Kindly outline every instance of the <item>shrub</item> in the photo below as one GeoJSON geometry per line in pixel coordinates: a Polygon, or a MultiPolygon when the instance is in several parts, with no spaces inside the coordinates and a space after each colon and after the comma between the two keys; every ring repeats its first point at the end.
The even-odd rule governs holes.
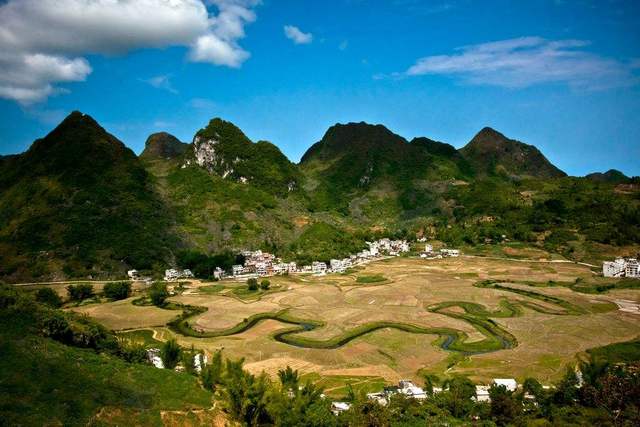
{"type": "Polygon", "coordinates": [[[263,290],[268,290],[270,287],[270,281],[267,279],[263,279],[260,284],[260,288],[263,290]]]}
{"type": "Polygon", "coordinates": [[[166,369],[174,369],[180,359],[181,349],[176,340],[172,338],[164,343],[161,349],[160,356],[166,369]]]}
{"type": "Polygon", "coordinates": [[[131,295],[131,283],[124,281],[122,282],[112,282],[105,284],[103,291],[105,296],[113,300],[118,300],[125,299],[131,295]]]}
{"type": "Polygon", "coordinates": [[[247,286],[249,291],[254,291],[258,290],[258,284],[257,279],[253,278],[251,278],[247,280],[247,286]]]}
{"type": "Polygon", "coordinates": [[[92,297],[94,294],[94,288],[92,284],[79,284],[77,285],[69,285],[66,287],[69,297],[73,301],[81,301],[88,298],[92,297]]]}
{"type": "Polygon", "coordinates": [[[62,306],[62,301],[60,297],[57,292],[50,288],[40,288],[36,293],[36,301],[40,302],[55,308],[62,306]]]}
{"type": "Polygon", "coordinates": [[[169,295],[166,284],[157,282],[152,285],[152,286],[149,292],[149,295],[153,304],[157,306],[161,306],[164,305],[166,299],[169,295]]]}

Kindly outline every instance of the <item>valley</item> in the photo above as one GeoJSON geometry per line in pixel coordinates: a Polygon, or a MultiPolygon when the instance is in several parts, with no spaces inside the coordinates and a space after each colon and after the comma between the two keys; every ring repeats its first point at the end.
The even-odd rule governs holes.
{"type": "Polygon", "coordinates": [[[207,308],[182,322],[187,328],[168,325],[180,312],[149,306],[132,305],[136,297],[116,302],[82,306],[72,310],[88,315],[124,336],[139,336],[140,331],[147,331],[160,342],[174,336],[185,349],[194,346],[211,354],[221,348],[225,357],[246,359],[246,369],[256,373],[266,371],[272,375],[290,365],[321,384],[332,384],[336,395],[343,393],[345,384],[356,382],[367,390],[404,378],[419,379],[426,371],[443,376],[465,374],[477,382],[496,377],[524,378],[531,375],[545,382],[558,380],[563,367],[590,348],[633,339],[640,335],[640,313],[620,311],[614,301],[622,299],[640,300],[638,290],[617,290],[595,295],[576,292],[566,287],[577,279],[596,280],[588,267],[583,265],[522,259],[515,260],[462,257],[437,260],[400,257],[374,262],[349,274],[276,276],[272,278],[272,289],[264,293],[246,296],[233,291],[245,287],[244,283],[222,281],[215,284],[195,280],[185,284],[180,294],[170,298],[169,302],[207,308]],[[385,282],[366,284],[358,283],[357,277],[383,275],[385,282]]]}

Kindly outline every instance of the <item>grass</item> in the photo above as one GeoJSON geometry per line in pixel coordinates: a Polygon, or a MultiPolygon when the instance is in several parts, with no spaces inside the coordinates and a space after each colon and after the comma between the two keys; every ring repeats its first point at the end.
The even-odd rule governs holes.
{"type": "Polygon", "coordinates": [[[217,294],[223,290],[225,289],[225,285],[215,284],[213,285],[202,286],[198,288],[198,291],[207,294],[217,294]]]}
{"type": "MultiPolygon", "coordinates": [[[[162,425],[161,411],[184,411],[190,409],[206,409],[211,407],[213,395],[200,387],[196,378],[188,374],[182,374],[141,364],[131,364],[112,356],[97,353],[93,350],[70,347],[50,339],[32,335],[28,327],[15,320],[0,316],[0,381],[0,425],[60,425],[77,426],[100,423],[96,413],[108,418],[110,414],[126,414],[126,425],[162,425]]],[[[109,424],[109,419],[102,418],[102,423],[109,424]]]]}
{"type": "Polygon", "coordinates": [[[638,337],[631,341],[616,343],[600,347],[598,347],[587,350],[587,352],[595,358],[600,360],[604,360],[610,363],[627,363],[640,361],[640,337],[638,337]]]}
{"type": "Polygon", "coordinates": [[[385,282],[389,279],[380,274],[376,274],[374,275],[366,275],[358,276],[356,280],[356,283],[364,284],[375,283],[385,282]]]}
{"type": "Polygon", "coordinates": [[[118,337],[126,340],[130,342],[143,345],[148,348],[149,347],[157,347],[161,345],[161,341],[159,341],[153,338],[153,330],[143,329],[145,330],[138,330],[122,332],[118,333],[118,337]]]}

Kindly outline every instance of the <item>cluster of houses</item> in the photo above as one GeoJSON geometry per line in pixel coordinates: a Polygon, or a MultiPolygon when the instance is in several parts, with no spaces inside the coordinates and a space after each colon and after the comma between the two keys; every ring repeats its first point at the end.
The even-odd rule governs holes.
{"type": "Polygon", "coordinates": [[[636,278],[640,278],[640,263],[637,258],[625,258],[619,257],[612,261],[607,261],[603,262],[603,277],[612,277],[619,278],[623,277],[636,278]]]}
{"type": "Polygon", "coordinates": [[[433,245],[427,244],[426,243],[424,251],[420,253],[420,258],[440,259],[450,257],[457,257],[460,255],[460,251],[457,249],[451,249],[443,248],[438,251],[434,251],[433,245]]]}
{"type": "MultiPolygon", "coordinates": [[[[400,394],[406,397],[421,400],[427,399],[429,395],[425,390],[417,386],[411,380],[400,380],[397,386],[384,387],[382,392],[368,393],[367,397],[371,400],[377,401],[380,404],[386,406],[389,402],[392,396],[400,394]]],[[[473,399],[477,402],[491,402],[489,391],[492,385],[503,386],[509,391],[513,392],[517,390],[518,385],[515,379],[493,379],[490,385],[476,385],[476,395],[473,399]]],[[[347,410],[352,406],[348,402],[332,402],[332,411],[335,415],[347,410]]],[[[443,391],[443,388],[433,387],[433,394],[437,394],[443,391]]],[[[525,399],[533,399],[533,396],[525,394],[525,399]]]]}
{"type": "Polygon", "coordinates": [[[397,256],[410,250],[410,244],[405,240],[395,240],[384,238],[373,242],[367,242],[368,248],[342,259],[331,259],[329,264],[321,261],[314,261],[309,265],[299,266],[294,262],[287,263],[269,253],[258,250],[241,252],[245,258],[244,265],[233,265],[232,270],[232,277],[254,276],[267,276],[283,274],[308,273],[320,275],[332,272],[341,273],[352,267],[369,261],[384,255],[391,256],[397,256]]]}
{"type": "Polygon", "coordinates": [[[166,269],[165,272],[164,280],[170,282],[185,279],[193,278],[194,276],[190,269],[186,269],[182,270],[174,269],[166,269]]]}

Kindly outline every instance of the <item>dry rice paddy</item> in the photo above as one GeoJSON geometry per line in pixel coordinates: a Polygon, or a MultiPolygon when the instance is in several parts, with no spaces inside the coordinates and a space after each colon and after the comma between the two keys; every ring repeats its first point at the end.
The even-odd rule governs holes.
{"type": "MultiPolygon", "coordinates": [[[[557,305],[505,290],[472,286],[480,280],[499,280],[509,287],[527,290],[558,298],[585,309],[585,314],[573,315],[546,314],[523,306],[521,316],[491,318],[517,339],[515,348],[465,356],[457,356],[434,345],[437,335],[414,334],[387,328],[368,333],[336,349],[301,348],[276,341],[273,336],[276,331],[291,327],[276,320],[264,320],[242,333],[214,338],[182,336],[162,326],[178,313],[153,307],[133,306],[130,300],[77,308],[114,329],[148,328],[156,331],[158,340],[174,334],[181,344],[213,351],[223,348],[226,357],[245,358],[247,368],[255,372],[263,370],[272,374],[288,365],[316,378],[373,378],[393,381],[403,378],[418,378],[421,368],[441,374],[464,373],[478,381],[494,377],[516,377],[534,376],[544,381],[554,380],[562,375],[563,367],[588,348],[632,339],[640,335],[640,314],[619,310],[614,301],[640,302],[640,291],[627,290],[595,295],[581,294],[564,287],[531,287],[518,282],[572,281],[579,277],[588,278],[593,274],[587,266],[565,263],[461,257],[439,260],[398,258],[372,263],[351,275],[273,277],[271,281],[278,291],[251,298],[240,299],[231,292],[238,283],[220,282],[227,288],[216,294],[199,292],[198,287],[210,285],[193,282],[184,294],[171,298],[174,302],[207,307],[207,311],[189,320],[194,329],[206,332],[226,329],[256,314],[286,310],[287,314],[299,319],[311,319],[323,322],[324,326],[299,334],[304,337],[325,340],[342,334],[358,326],[377,321],[401,322],[424,327],[452,328],[466,333],[468,342],[483,340],[484,336],[468,322],[458,318],[426,310],[435,304],[456,301],[480,304],[490,311],[500,310],[502,300],[531,302],[547,310],[558,310],[557,305]],[[379,283],[357,283],[357,276],[383,275],[387,280],[379,283]]],[[[451,313],[464,313],[459,307],[451,307],[451,313]]]]}

